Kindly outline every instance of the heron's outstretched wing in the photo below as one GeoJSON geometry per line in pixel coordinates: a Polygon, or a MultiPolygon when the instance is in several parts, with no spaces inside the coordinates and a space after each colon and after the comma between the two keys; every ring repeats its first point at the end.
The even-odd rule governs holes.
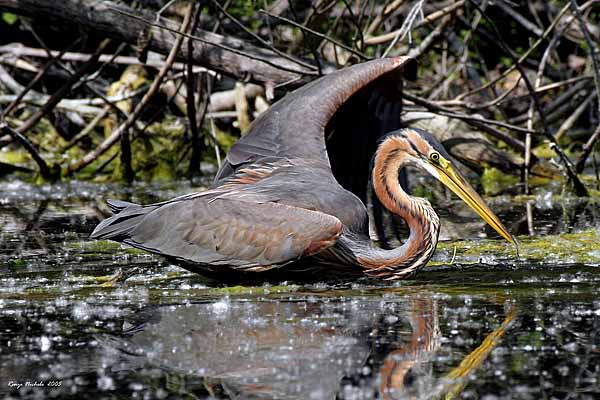
{"type": "Polygon", "coordinates": [[[371,168],[370,163],[379,141],[386,133],[400,128],[401,98],[402,83],[404,75],[414,75],[414,61],[409,56],[375,60],[337,71],[304,86],[280,100],[254,122],[248,133],[233,146],[215,179],[215,185],[221,184],[224,179],[247,164],[265,157],[301,158],[315,160],[331,168],[334,177],[341,185],[362,200],[371,214],[373,236],[385,247],[391,246],[400,240],[402,221],[384,208],[375,196],[371,196],[369,185],[371,168]]]}
{"type": "Polygon", "coordinates": [[[402,235],[401,228],[404,223],[402,219],[389,212],[379,201],[372,191],[371,179],[372,161],[379,142],[388,132],[395,131],[401,127],[402,98],[402,70],[395,73],[387,73],[362,88],[340,107],[331,119],[326,129],[326,143],[333,174],[341,185],[359,197],[367,207],[370,213],[371,231],[372,238],[377,240],[385,247],[391,247],[398,244],[402,235]]]}
{"type": "Polygon", "coordinates": [[[92,234],[92,238],[116,240],[161,255],[212,268],[223,266],[250,271],[260,271],[285,264],[317,253],[333,245],[341,233],[343,225],[338,218],[325,213],[278,202],[278,196],[271,193],[268,179],[274,172],[267,167],[255,168],[240,171],[220,187],[204,192],[184,196],[167,202],[144,206],[121,202],[113,202],[111,206],[117,214],[103,221],[92,234]]]}
{"type": "MultiPolygon", "coordinates": [[[[388,75],[387,83],[401,81],[401,73],[405,66],[413,61],[409,56],[374,60],[334,72],[308,84],[285,96],[254,121],[247,135],[243,137],[232,147],[215,179],[216,185],[245,164],[267,157],[295,158],[317,160],[328,166],[330,158],[325,143],[325,130],[334,115],[351,97],[381,78],[388,75]]],[[[372,104],[378,113],[393,112],[384,103],[372,104]]],[[[343,133],[347,139],[356,134],[356,130],[343,133]]],[[[397,88],[397,84],[392,84],[391,89],[397,88]]],[[[359,114],[352,119],[356,122],[359,114]]]]}

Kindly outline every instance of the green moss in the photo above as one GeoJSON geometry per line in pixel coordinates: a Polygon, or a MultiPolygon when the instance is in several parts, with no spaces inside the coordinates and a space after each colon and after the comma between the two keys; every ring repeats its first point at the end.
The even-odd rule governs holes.
{"type": "Polygon", "coordinates": [[[557,156],[557,154],[546,144],[542,144],[532,149],[532,152],[535,156],[539,158],[550,159],[557,156]]]}
{"type": "Polygon", "coordinates": [[[235,296],[258,295],[262,295],[272,293],[288,293],[298,291],[298,285],[280,285],[278,286],[261,286],[257,287],[239,286],[216,288],[211,288],[201,289],[203,294],[220,297],[224,295],[235,296]]]}
{"type": "Polygon", "coordinates": [[[237,142],[238,138],[235,136],[226,132],[225,132],[218,129],[216,131],[216,138],[218,143],[220,147],[223,151],[228,152],[231,147],[237,142]]]}
{"type": "Polygon", "coordinates": [[[20,148],[13,150],[4,150],[0,151],[0,162],[2,162],[13,165],[24,164],[30,161],[30,155],[26,151],[20,148]]]}
{"type": "Polygon", "coordinates": [[[596,200],[600,200],[600,191],[593,189],[589,187],[587,188],[589,197],[596,200]]]}
{"type": "Polygon", "coordinates": [[[529,180],[529,184],[531,188],[539,187],[543,187],[547,185],[553,181],[555,179],[553,179],[546,177],[538,176],[534,175],[530,175],[529,180]]]}
{"type": "Polygon", "coordinates": [[[27,263],[25,260],[21,259],[9,259],[7,262],[7,266],[11,268],[19,268],[23,267],[27,265],[27,263]]]}
{"type": "Polygon", "coordinates": [[[133,255],[147,255],[148,253],[132,247],[122,248],[121,244],[113,241],[105,240],[87,240],[89,241],[75,242],[69,242],[65,244],[65,247],[81,252],[82,257],[92,254],[99,254],[123,252],[133,255]]]}
{"type": "Polygon", "coordinates": [[[18,18],[16,15],[8,12],[3,12],[2,15],[2,19],[6,24],[11,25],[15,24],[17,22],[18,18]]]}
{"type": "MultiPolygon", "coordinates": [[[[185,131],[185,126],[173,118],[167,117],[160,122],[151,125],[148,129],[149,134],[145,134],[134,138],[131,145],[132,157],[132,166],[137,178],[146,181],[159,181],[168,182],[182,176],[184,164],[182,160],[188,146],[183,138],[185,131]]],[[[123,180],[121,163],[121,159],[118,155],[111,164],[110,172],[112,173],[111,180],[123,180]]],[[[95,168],[106,160],[106,156],[103,161],[99,160],[95,168]]]]}
{"type": "Polygon", "coordinates": [[[414,187],[413,192],[412,194],[417,197],[425,198],[431,202],[435,202],[435,197],[431,189],[423,185],[419,185],[414,187]]]}
{"type": "Polygon", "coordinates": [[[519,182],[519,178],[512,175],[506,174],[495,168],[485,168],[485,169],[481,177],[481,183],[483,188],[486,195],[496,195],[504,191],[507,187],[513,186],[519,182]]]}
{"type": "Polygon", "coordinates": [[[65,243],[66,247],[76,250],[87,252],[104,253],[109,252],[113,252],[119,250],[121,245],[116,242],[105,240],[88,240],[90,241],[74,242],[69,242],[65,243]]]}
{"type": "Polygon", "coordinates": [[[154,137],[159,137],[174,138],[181,137],[185,131],[185,126],[179,122],[180,120],[175,118],[171,116],[167,116],[160,122],[155,123],[149,126],[147,130],[148,132],[152,133],[154,137]]]}
{"type": "MultiPolygon", "coordinates": [[[[600,264],[600,251],[598,243],[600,243],[600,234],[595,228],[580,232],[536,237],[519,237],[519,255],[521,260],[528,260],[546,262],[552,262],[588,264],[600,264]]],[[[456,247],[456,261],[460,263],[478,262],[479,258],[488,256],[497,257],[514,257],[515,249],[512,244],[498,240],[483,240],[479,241],[466,241],[442,242],[438,244],[438,251],[446,252],[449,258],[454,252],[456,247]]]]}

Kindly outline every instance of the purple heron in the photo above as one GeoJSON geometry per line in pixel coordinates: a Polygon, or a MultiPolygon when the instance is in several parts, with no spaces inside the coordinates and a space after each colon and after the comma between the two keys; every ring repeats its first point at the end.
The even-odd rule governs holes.
{"type": "Polygon", "coordinates": [[[402,74],[410,58],[399,57],[371,61],[331,73],[300,88],[284,97],[254,121],[247,134],[232,147],[210,190],[184,195],[161,203],[141,205],[120,201],[108,201],[115,215],[101,222],[92,233],[91,238],[115,240],[165,257],[192,271],[207,275],[233,276],[248,275],[278,268],[283,272],[321,267],[321,271],[368,275],[388,279],[400,279],[414,274],[430,260],[436,248],[440,226],[439,218],[427,200],[408,195],[399,184],[399,172],[408,165],[424,169],[452,190],[509,242],[516,242],[497,217],[461,175],[444,149],[429,133],[418,129],[400,128],[402,74]],[[385,244],[388,234],[382,227],[390,217],[404,219],[410,231],[409,238],[396,248],[375,245],[369,234],[369,218],[375,238],[385,244]]]}

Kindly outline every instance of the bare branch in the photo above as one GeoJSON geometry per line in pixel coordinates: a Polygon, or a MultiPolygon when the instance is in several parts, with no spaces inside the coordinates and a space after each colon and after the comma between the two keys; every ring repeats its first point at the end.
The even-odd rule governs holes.
{"type": "MultiPolygon", "coordinates": [[[[154,95],[158,91],[162,81],[175,60],[176,56],[180,49],[183,41],[183,35],[178,36],[165,64],[155,78],[150,88],[143,98],[133,111],[128,117],[126,121],[113,131],[110,136],[103,141],[95,150],[87,154],[78,162],[67,167],[67,174],[72,174],[80,170],[92,162],[114,145],[121,136],[122,132],[130,128],[135,122],[140,115],[146,105],[154,95]]],[[[189,28],[190,18],[188,13],[180,28],[181,34],[189,28]]]]}
{"type": "Polygon", "coordinates": [[[318,37],[326,40],[345,50],[350,52],[358,57],[363,60],[368,60],[371,58],[356,50],[351,47],[344,44],[319,32],[313,30],[285,17],[278,16],[268,13],[267,11],[261,10],[260,12],[271,17],[281,20],[309,33],[318,37]]]}
{"type": "MultiPolygon", "coordinates": [[[[413,28],[418,28],[425,25],[429,24],[464,6],[465,0],[459,0],[442,9],[432,13],[428,15],[422,20],[415,24],[413,28]]],[[[385,43],[393,40],[396,36],[403,28],[398,29],[398,30],[391,32],[378,36],[365,38],[365,45],[375,45],[385,43]]]]}
{"type": "MultiPolygon", "coordinates": [[[[134,11],[125,5],[110,1],[84,0],[63,0],[59,2],[52,0],[0,0],[0,7],[15,13],[28,16],[40,16],[64,24],[76,24],[127,43],[136,44],[139,32],[150,25],[151,40],[148,46],[150,50],[166,55],[172,48],[178,35],[176,26],[173,22],[162,20],[162,24],[158,26],[153,22],[152,14],[148,12],[134,11]]],[[[193,59],[195,64],[244,80],[281,83],[291,81],[301,82],[306,76],[315,75],[314,71],[305,69],[274,53],[270,50],[257,47],[238,39],[226,37],[199,29],[193,37],[200,42],[194,49],[193,59]]],[[[184,63],[187,59],[187,48],[177,56],[184,63]]]]}
{"type": "Polygon", "coordinates": [[[45,179],[52,180],[56,178],[57,174],[53,172],[45,161],[41,156],[32,143],[22,134],[16,130],[9,127],[7,123],[2,120],[0,123],[0,132],[7,135],[11,136],[15,141],[22,145],[25,150],[30,154],[34,161],[38,164],[40,175],[45,179]]]}
{"type": "Polygon", "coordinates": [[[17,129],[19,133],[23,134],[33,127],[46,115],[53,110],[56,105],[57,105],[73,86],[76,83],[94,66],[95,66],[101,53],[108,45],[110,41],[105,39],[101,44],[88,62],[81,67],[73,74],[69,78],[65,84],[50,97],[46,103],[23,124],[17,129]]]}

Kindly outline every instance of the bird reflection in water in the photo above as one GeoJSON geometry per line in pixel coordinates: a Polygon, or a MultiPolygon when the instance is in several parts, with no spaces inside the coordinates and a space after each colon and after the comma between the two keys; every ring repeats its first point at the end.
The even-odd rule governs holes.
{"type": "MultiPolygon", "coordinates": [[[[162,307],[149,311],[145,321],[125,324],[125,335],[120,339],[101,340],[107,347],[120,349],[114,363],[132,369],[150,365],[165,370],[203,378],[206,392],[218,398],[255,399],[290,399],[379,398],[390,399],[421,398],[448,390],[460,390],[456,380],[439,379],[434,376],[433,362],[440,347],[441,334],[438,324],[437,301],[423,294],[405,296],[401,301],[383,302],[379,299],[348,303],[306,301],[253,303],[220,301],[215,303],[162,307]]],[[[493,340],[484,346],[487,352],[477,349],[475,359],[456,368],[462,372],[453,378],[462,378],[485,358],[501,336],[496,333],[493,340]]]]}
{"type": "Polygon", "coordinates": [[[427,298],[416,297],[410,299],[411,307],[409,317],[412,330],[408,343],[400,345],[395,343],[396,348],[387,354],[380,369],[380,380],[379,391],[382,399],[409,398],[420,398],[419,394],[423,394],[431,390],[433,382],[432,368],[430,362],[440,345],[440,333],[437,315],[437,302],[427,298]]]}

